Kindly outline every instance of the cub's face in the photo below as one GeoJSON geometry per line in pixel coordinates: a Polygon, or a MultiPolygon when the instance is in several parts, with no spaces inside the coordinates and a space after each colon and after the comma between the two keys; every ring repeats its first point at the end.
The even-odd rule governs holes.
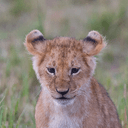
{"type": "MultiPolygon", "coordinates": [[[[88,57],[84,56],[81,45],[82,42],[77,41],[74,39],[66,38],[60,37],[62,38],[57,38],[48,42],[51,45],[52,43],[52,46],[51,46],[47,45],[47,49],[49,49],[49,51],[46,51],[45,56],[40,64],[38,68],[39,76],[41,83],[45,83],[41,85],[44,86],[46,86],[49,91],[54,99],[71,99],[75,98],[79,89],[82,85],[87,84],[91,74],[91,71],[94,69],[87,63],[89,63],[88,57]]],[[[91,59],[92,63],[91,61],[90,63],[95,67],[94,63],[91,59]]]]}
{"type": "Polygon", "coordinates": [[[81,89],[81,86],[87,86],[89,85],[89,81],[94,71],[95,67],[95,60],[93,56],[100,52],[101,50],[105,45],[102,40],[102,36],[97,32],[92,30],[84,40],[77,40],[73,38],[63,37],[56,38],[52,40],[48,40],[44,39],[42,33],[37,30],[34,30],[28,34],[26,38],[26,42],[25,45],[30,53],[34,55],[33,64],[36,74],[42,85],[49,93],[52,98],[58,103],[63,105],[66,104],[71,103],[77,96],[81,89]]]}

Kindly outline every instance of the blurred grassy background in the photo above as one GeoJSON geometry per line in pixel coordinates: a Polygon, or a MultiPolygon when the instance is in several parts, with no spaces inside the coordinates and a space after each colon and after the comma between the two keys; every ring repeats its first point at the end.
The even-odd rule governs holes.
{"type": "Polygon", "coordinates": [[[95,72],[95,76],[99,82],[103,84],[109,93],[117,108],[121,122],[121,123],[124,128],[128,127],[128,92],[126,95],[125,93],[128,89],[128,22],[128,0],[78,0],[67,0],[63,1],[57,0],[40,0],[36,1],[32,0],[1,0],[0,3],[0,128],[35,128],[34,110],[38,96],[40,91],[40,87],[34,72],[32,68],[31,57],[27,53],[23,45],[25,37],[30,31],[34,29],[38,29],[44,34],[45,38],[53,38],[56,36],[65,36],[76,37],[76,39],[84,39],[90,30],[96,30],[100,32],[104,37],[105,35],[108,42],[107,47],[102,54],[97,57],[98,59],[97,68],[95,72]]]}

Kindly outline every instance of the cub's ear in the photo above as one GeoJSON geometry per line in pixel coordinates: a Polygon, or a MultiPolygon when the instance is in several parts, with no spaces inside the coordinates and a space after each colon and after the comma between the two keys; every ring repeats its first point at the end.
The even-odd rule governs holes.
{"type": "Polygon", "coordinates": [[[32,31],[26,36],[25,43],[24,44],[29,52],[33,55],[41,55],[43,51],[45,48],[45,38],[44,38],[42,33],[38,30],[34,30],[32,31]]]}
{"type": "Polygon", "coordinates": [[[90,31],[85,39],[83,40],[84,44],[84,48],[83,49],[84,53],[85,53],[89,56],[93,56],[98,54],[106,45],[106,43],[104,41],[103,37],[96,31],[90,31]]]}

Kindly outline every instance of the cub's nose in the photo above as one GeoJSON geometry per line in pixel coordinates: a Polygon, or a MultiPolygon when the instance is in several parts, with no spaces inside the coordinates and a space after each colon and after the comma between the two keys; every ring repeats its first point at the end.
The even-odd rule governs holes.
{"type": "Polygon", "coordinates": [[[65,91],[63,91],[56,89],[56,90],[59,94],[64,95],[68,93],[69,91],[69,89],[65,91]]]}

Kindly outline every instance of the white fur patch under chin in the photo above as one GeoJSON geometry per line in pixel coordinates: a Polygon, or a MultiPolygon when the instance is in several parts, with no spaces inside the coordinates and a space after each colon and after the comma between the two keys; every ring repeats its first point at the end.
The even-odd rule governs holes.
{"type": "Polygon", "coordinates": [[[55,104],[55,105],[59,106],[63,106],[61,107],[65,106],[70,105],[74,103],[74,98],[72,99],[68,100],[70,99],[63,99],[65,100],[60,99],[62,100],[56,99],[53,100],[55,104]]]}
{"type": "Polygon", "coordinates": [[[81,121],[75,117],[71,118],[64,113],[60,112],[59,115],[54,116],[52,117],[50,122],[52,123],[49,124],[49,128],[83,128],[82,125],[82,121],[81,121]]]}

